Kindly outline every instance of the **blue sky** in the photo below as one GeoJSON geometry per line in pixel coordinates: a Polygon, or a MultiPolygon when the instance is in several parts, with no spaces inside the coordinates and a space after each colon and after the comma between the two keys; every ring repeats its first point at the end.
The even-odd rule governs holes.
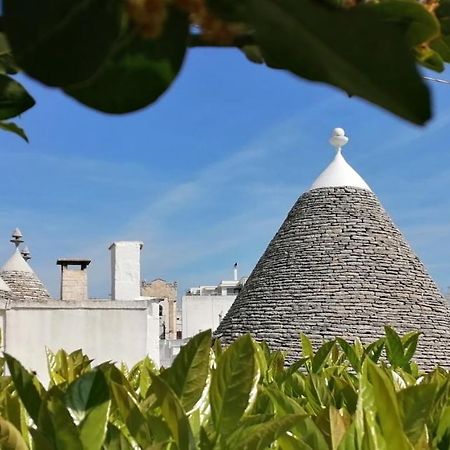
{"type": "Polygon", "coordinates": [[[171,89],[156,105],[138,113],[116,117],[91,111],[55,90],[48,89],[28,79],[21,79],[37,100],[37,106],[18,121],[28,132],[30,144],[4,133],[0,134],[3,170],[0,180],[0,259],[5,260],[13,250],[8,241],[12,229],[19,225],[33,254],[32,265],[54,296],[58,295],[59,272],[55,263],[58,257],[91,257],[89,287],[91,296],[107,297],[110,291],[109,245],[113,240],[132,239],[143,240],[142,277],[149,280],[159,277],[178,281],[181,291],[192,285],[211,284],[231,277],[233,263],[238,260],[241,275],[248,275],[296,199],[311,183],[332,158],[333,151],[327,142],[332,129],[338,126],[345,128],[351,139],[343,154],[373,189],[444,291],[450,282],[450,86],[433,83],[435,118],[424,128],[410,125],[375,107],[325,86],[297,79],[287,74],[249,63],[236,50],[192,50],[179,77],[171,89]]]}

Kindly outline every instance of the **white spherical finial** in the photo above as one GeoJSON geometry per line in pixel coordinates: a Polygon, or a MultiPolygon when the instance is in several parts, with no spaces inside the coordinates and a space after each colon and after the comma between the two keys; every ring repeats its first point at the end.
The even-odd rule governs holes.
{"type": "Polygon", "coordinates": [[[335,128],[329,141],[332,146],[338,151],[340,151],[343,146],[347,144],[349,139],[345,136],[345,132],[344,129],[340,128],[335,128]]]}

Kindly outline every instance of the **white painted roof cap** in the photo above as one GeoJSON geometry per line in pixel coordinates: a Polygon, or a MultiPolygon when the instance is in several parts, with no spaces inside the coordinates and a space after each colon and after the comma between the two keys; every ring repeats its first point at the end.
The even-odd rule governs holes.
{"type": "Polygon", "coordinates": [[[17,247],[13,255],[9,259],[3,266],[0,271],[10,272],[14,271],[23,272],[34,273],[32,269],[29,264],[25,261],[18,248],[17,247]]]}
{"type": "Polygon", "coordinates": [[[342,147],[348,143],[348,138],[342,128],[335,128],[329,142],[335,148],[336,152],[335,158],[313,183],[310,190],[329,187],[356,187],[372,191],[368,185],[363,179],[346,161],[342,154],[342,147]]]}

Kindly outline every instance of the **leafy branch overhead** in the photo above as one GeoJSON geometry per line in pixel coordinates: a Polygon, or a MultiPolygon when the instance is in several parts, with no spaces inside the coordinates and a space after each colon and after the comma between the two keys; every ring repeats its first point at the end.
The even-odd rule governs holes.
{"type": "Polygon", "coordinates": [[[349,95],[363,98],[413,123],[424,124],[431,116],[429,92],[417,68],[418,64],[436,71],[443,71],[445,62],[450,62],[450,0],[155,0],[4,0],[1,22],[3,33],[0,44],[0,121],[14,117],[32,107],[33,101],[20,84],[10,78],[18,69],[47,85],[60,89],[83,104],[103,112],[121,114],[141,109],[155,102],[170,86],[179,73],[188,49],[202,46],[233,47],[244,53],[250,61],[264,64],[271,68],[286,70],[299,77],[335,86],[349,95]]]}

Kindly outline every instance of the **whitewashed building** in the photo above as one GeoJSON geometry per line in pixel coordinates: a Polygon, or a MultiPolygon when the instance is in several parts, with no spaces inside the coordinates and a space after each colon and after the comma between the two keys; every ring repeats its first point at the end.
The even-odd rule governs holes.
{"type": "Polygon", "coordinates": [[[233,280],[222,280],[218,285],[207,285],[190,288],[182,298],[182,335],[184,339],[189,338],[202,331],[209,329],[215,330],[232,305],[236,297],[244,285],[247,279],[245,276],[238,279],[237,270],[237,264],[235,264],[233,280]]]}
{"type": "Polygon", "coordinates": [[[0,323],[2,338],[2,350],[19,359],[27,368],[36,372],[43,381],[47,379],[46,347],[53,351],[62,348],[69,352],[80,348],[97,363],[109,360],[126,363],[129,367],[147,355],[158,364],[160,360],[159,335],[159,298],[141,297],[140,258],[142,242],[126,241],[115,242],[110,246],[111,254],[111,300],[88,300],[87,295],[87,260],[59,259],[58,263],[61,267],[61,298],[57,300],[52,299],[32,268],[18,249],[21,239],[20,231],[16,230],[17,237],[12,240],[17,247],[13,254],[0,270],[0,323]],[[72,268],[78,265],[79,270],[72,268]]]}

